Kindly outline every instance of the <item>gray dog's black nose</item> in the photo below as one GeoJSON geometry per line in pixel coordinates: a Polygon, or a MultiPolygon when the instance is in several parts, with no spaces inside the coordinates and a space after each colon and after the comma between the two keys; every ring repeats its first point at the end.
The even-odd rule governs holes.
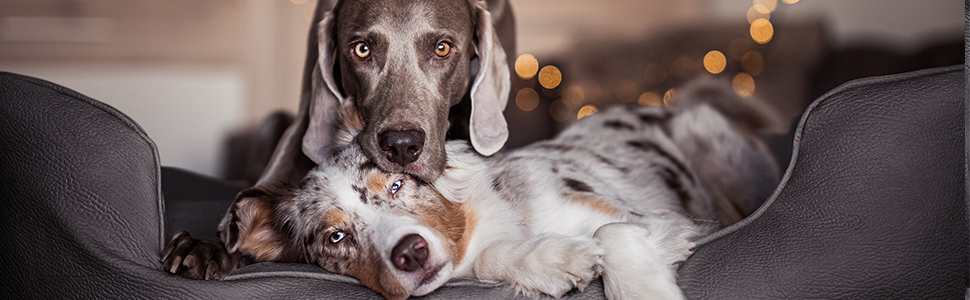
{"type": "Polygon", "coordinates": [[[388,130],[379,134],[378,139],[379,147],[385,154],[390,161],[398,164],[404,166],[418,159],[421,153],[424,144],[425,136],[424,132],[417,130],[406,130],[402,131],[394,130],[388,130]]]}
{"type": "Polygon", "coordinates": [[[423,267],[429,255],[428,244],[419,234],[410,234],[401,239],[393,249],[391,254],[392,264],[398,269],[407,272],[411,272],[423,267]]]}

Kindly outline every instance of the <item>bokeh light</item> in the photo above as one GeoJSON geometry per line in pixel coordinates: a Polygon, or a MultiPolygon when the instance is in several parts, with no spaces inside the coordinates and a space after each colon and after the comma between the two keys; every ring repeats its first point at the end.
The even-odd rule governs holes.
{"type": "Polygon", "coordinates": [[[521,78],[527,80],[533,78],[538,70],[538,63],[534,56],[530,54],[522,54],[516,59],[514,67],[517,75],[521,78]]]}
{"type": "Polygon", "coordinates": [[[592,105],[584,105],[579,111],[577,115],[577,120],[581,119],[585,117],[593,114],[597,112],[598,111],[596,107],[592,105]]]}
{"type": "Polygon", "coordinates": [[[703,63],[704,66],[707,71],[713,74],[717,74],[722,72],[725,69],[727,61],[723,53],[722,52],[715,50],[709,52],[704,56],[703,63]]]}
{"type": "Polygon", "coordinates": [[[751,23],[750,32],[752,39],[756,42],[760,44],[765,44],[769,42],[772,38],[773,34],[773,29],[772,25],[769,20],[763,19],[758,19],[751,23]]]}
{"type": "Polygon", "coordinates": [[[569,107],[575,107],[580,105],[584,103],[585,99],[585,92],[581,86],[575,85],[570,85],[563,90],[561,98],[565,105],[569,107]]]}
{"type": "Polygon", "coordinates": [[[762,73],[764,69],[764,59],[760,53],[756,51],[748,51],[743,57],[741,61],[742,69],[746,72],[753,76],[756,76],[762,73]]]}
{"type": "Polygon", "coordinates": [[[564,122],[569,120],[571,115],[570,110],[564,103],[561,99],[557,99],[550,104],[549,111],[550,116],[557,122],[564,122]]]}
{"type": "Polygon", "coordinates": [[[530,88],[523,88],[517,92],[515,99],[516,105],[522,110],[528,112],[534,110],[538,106],[539,102],[539,95],[534,89],[530,88]]]}
{"type": "Polygon", "coordinates": [[[734,76],[732,81],[732,85],[734,89],[737,94],[743,97],[748,97],[752,95],[755,90],[755,84],[754,80],[751,75],[743,72],[740,72],[734,76]]]}
{"type": "Polygon", "coordinates": [[[557,87],[561,82],[562,78],[560,70],[557,67],[550,65],[544,67],[539,71],[538,76],[539,83],[546,89],[553,89],[557,87]]]}
{"type": "Polygon", "coordinates": [[[636,101],[639,93],[638,87],[636,83],[631,80],[621,80],[617,85],[614,92],[615,96],[619,99],[624,102],[632,102],[636,101]]]}
{"type": "Polygon", "coordinates": [[[785,3],[786,4],[794,4],[800,1],[798,0],[783,0],[781,1],[785,3]]]}
{"type": "Polygon", "coordinates": [[[765,6],[768,10],[768,12],[773,12],[777,7],[777,0],[753,0],[753,5],[761,5],[765,6]]]}
{"type": "Polygon", "coordinates": [[[658,63],[654,63],[647,66],[645,70],[645,79],[648,84],[655,85],[660,85],[666,80],[667,76],[667,72],[666,68],[662,65],[658,63]]]}
{"type": "Polygon", "coordinates": [[[672,104],[675,99],[676,93],[675,88],[674,90],[673,88],[666,91],[663,97],[663,102],[665,106],[668,106],[672,104]]]}
{"type": "Polygon", "coordinates": [[[638,105],[653,106],[659,106],[662,104],[662,100],[658,94],[651,92],[646,92],[641,94],[638,100],[638,105]]]}
{"type": "Polygon", "coordinates": [[[746,16],[749,24],[758,19],[770,19],[770,10],[763,5],[757,4],[749,8],[746,16]]]}

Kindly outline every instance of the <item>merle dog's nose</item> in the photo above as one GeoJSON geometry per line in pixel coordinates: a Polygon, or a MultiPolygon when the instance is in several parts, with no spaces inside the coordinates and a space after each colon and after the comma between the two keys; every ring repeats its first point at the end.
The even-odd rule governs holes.
{"type": "Polygon", "coordinates": [[[425,263],[429,255],[428,244],[419,234],[410,234],[401,239],[393,249],[391,255],[392,263],[394,267],[402,271],[411,272],[421,268],[425,263]]]}
{"type": "Polygon", "coordinates": [[[388,130],[379,134],[378,139],[379,147],[385,154],[390,161],[398,164],[404,166],[418,159],[421,153],[424,144],[425,136],[424,131],[414,130],[388,130]]]}

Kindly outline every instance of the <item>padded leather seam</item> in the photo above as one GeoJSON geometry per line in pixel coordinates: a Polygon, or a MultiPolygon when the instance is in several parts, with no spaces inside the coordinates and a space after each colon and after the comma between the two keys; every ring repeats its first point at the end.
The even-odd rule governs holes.
{"type": "Polygon", "coordinates": [[[157,216],[158,222],[157,227],[159,239],[155,252],[160,252],[165,244],[164,227],[164,202],[162,198],[160,180],[160,160],[156,146],[140,126],[128,117],[116,109],[107,104],[98,101],[65,87],[43,80],[23,75],[7,72],[0,72],[0,76],[30,83],[34,85],[54,91],[69,98],[88,104],[116,118],[131,129],[135,131],[148,145],[152,151],[152,157],[154,158],[155,172],[154,184],[156,194],[155,199],[158,206],[157,216]]]}

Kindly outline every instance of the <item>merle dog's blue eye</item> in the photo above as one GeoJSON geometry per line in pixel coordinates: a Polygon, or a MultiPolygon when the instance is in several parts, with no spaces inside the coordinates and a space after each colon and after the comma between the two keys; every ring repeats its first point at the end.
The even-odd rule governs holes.
{"type": "Polygon", "coordinates": [[[333,242],[334,244],[340,242],[345,236],[346,238],[346,233],[337,231],[331,234],[329,238],[332,244],[333,242]]]}
{"type": "Polygon", "coordinates": [[[392,195],[396,193],[400,188],[402,185],[402,180],[397,180],[397,181],[393,183],[391,187],[391,191],[392,195]]]}

